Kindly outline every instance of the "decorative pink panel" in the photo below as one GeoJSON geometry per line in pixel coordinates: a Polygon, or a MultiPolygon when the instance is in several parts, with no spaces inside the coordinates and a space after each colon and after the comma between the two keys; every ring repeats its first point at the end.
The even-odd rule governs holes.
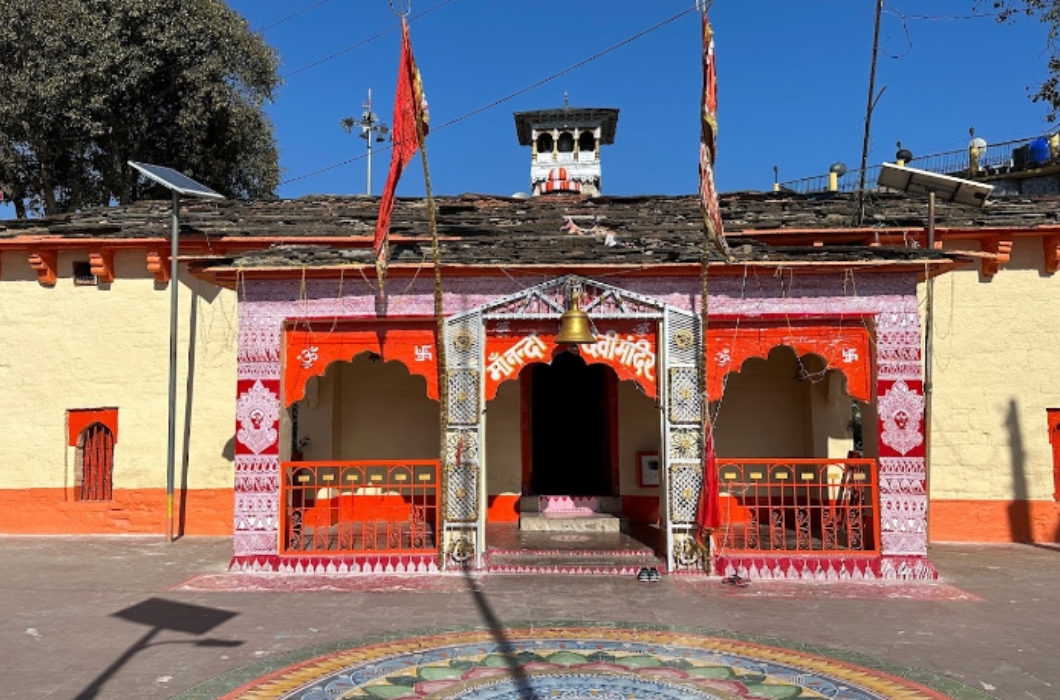
{"type": "MultiPolygon", "coordinates": [[[[879,401],[879,481],[882,556],[878,558],[808,558],[795,561],[729,561],[725,568],[752,566],[759,576],[795,578],[933,578],[936,574],[926,556],[926,507],[923,447],[923,395],[920,350],[920,322],[914,274],[793,275],[783,271],[767,274],[749,269],[741,276],[712,278],[709,312],[716,317],[750,320],[809,320],[862,319],[875,338],[875,391],[879,401]]],[[[371,276],[359,274],[335,280],[245,280],[240,285],[236,459],[235,568],[275,570],[287,566],[278,555],[279,435],[281,334],[285,320],[336,320],[433,315],[433,281],[426,276],[407,283],[393,279],[388,287],[391,296],[381,303],[371,276]]],[[[444,312],[448,315],[471,310],[541,281],[539,277],[465,278],[445,279],[444,312]]],[[[607,283],[650,297],[675,308],[699,313],[699,278],[608,277],[607,283]]],[[[407,565],[371,562],[369,570],[407,565]]],[[[316,561],[301,564],[310,571],[330,564],[316,561]]],[[[347,570],[364,570],[365,564],[346,562],[347,570]]]]}

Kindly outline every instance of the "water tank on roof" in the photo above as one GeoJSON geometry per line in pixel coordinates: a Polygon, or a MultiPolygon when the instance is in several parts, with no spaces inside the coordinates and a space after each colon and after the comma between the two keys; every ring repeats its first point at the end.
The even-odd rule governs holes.
{"type": "Polygon", "coordinates": [[[1030,142],[1028,152],[1028,160],[1030,165],[1041,165],[1047,163],[1050,159],[1051,154],[1048,140],[1043,137],[1039,137],[1030,142]]]}

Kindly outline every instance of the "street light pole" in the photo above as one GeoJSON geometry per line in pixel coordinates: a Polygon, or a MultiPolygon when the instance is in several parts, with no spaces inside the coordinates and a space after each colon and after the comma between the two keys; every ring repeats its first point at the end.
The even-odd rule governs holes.
{"type": "Polygon", "coordinates": [[[179,204],[181,195],[218,200],[223,200],[224,196],[179,172],[167,167],[129,161],[129,165],[149,180],[165,187],[171,191],[171,222],[170,289],[169,355],[167,431],[166,496],[166,540],[172,543],[176,534],[174,524],[174,503],[176,448],[176,401],[178,322],[177,316],[179,292],[179,204]]]}
{"type": "Polygon", "coordinates": [[[367,101],[363,105],[363,110],[359,121],[353,117],[348,117],[341,120],[340,124],[347,133],[351,133],[356,128],[360,129],[359,137],[366,140],[367,146],[367,183],[366,192],[368,196],[372,196],[372,170],[373,142],[380,143],[385,141],[390,129],[388,125],[382,123],[377,114],[372,111],[372,98],[371,91],[369,88],[367,101]]]}
{"type": "Polygon", "coordinates": [[[176,190],[172,190],[171,211],[170,300],[168,403],[166,491],[166,540],[171,543],[174,539],[174,500],[176,437],[176,404],[178,325],[177,317],[179,293],[179,209],[180,193],[176,190]]]}

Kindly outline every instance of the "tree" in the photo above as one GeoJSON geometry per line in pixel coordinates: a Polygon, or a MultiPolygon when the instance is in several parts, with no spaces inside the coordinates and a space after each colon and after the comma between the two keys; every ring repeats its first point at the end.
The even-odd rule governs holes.
{"type": "Polygon", "coordinates": [[[139,180],[127,163],[131,160],[157,163],[183,170],[228,196],[260,197],[271,195],[279,181],[278,153],[271,123],[262,110],[279,84],[277,54],[222,0],[0,0],[0,135],[0,188],[14,201],[19,218],[29,211],[49,215],[163,193],[139,180]]]}
{"type": "Polygon", "coordinates": [[[996,11],[998,21],[1002,23],[1012,21],[1018,14],[1036,18],[1048,27],[1047,33],[1048,53],[1048,76],[1032,96],[1033,102],[1043,102],[1049,105],[1050,111],[1047,117],[1049,122],[1055,121],[1060,110],[1060,46],[1057,41],[1060,36],[1060,0],[976,0],[975,7],[978,10],[988,5],[996,11]]]}

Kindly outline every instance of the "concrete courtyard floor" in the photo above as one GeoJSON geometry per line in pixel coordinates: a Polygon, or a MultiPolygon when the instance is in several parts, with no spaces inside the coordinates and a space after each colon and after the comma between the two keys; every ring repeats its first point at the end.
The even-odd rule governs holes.
{"type": "Polygon", "coordinates": [[[0,537],[0,698],[170,698],[223,673],[305,648],[376,634],[454,627],[500,627],[538,621],[617,622],[763,635],[857,653],[896,667],[910,667],[953,678],[969,687],[1003,699],[1060,699],[1060,550],[1049,547],[934,545],[930,556],[944,577],[938,584],[839,584],[755,582],[739,590],[714,581],[666,578],[655,584],[628,578],[513,576],[312,577],[297,582],[288,577],[224,574],[232,548],[228,539],[185,539],[169,545],[157,538],[0,537]]]}

